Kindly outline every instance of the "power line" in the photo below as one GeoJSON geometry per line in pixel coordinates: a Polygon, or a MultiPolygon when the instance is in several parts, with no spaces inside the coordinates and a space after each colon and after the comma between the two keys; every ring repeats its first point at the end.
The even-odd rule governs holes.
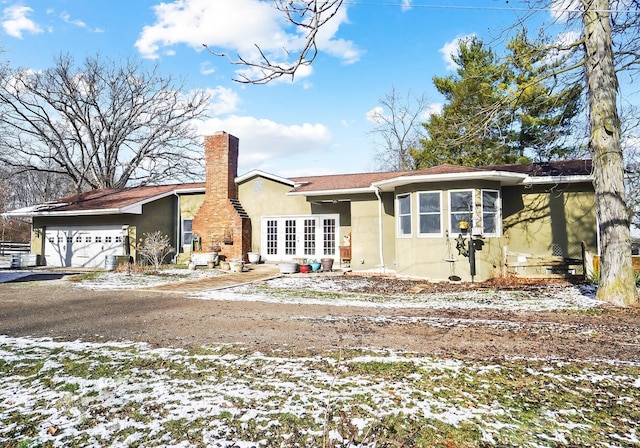
{"type": "MultiPolygon", "coordinates": [[[[548,12],[553,10],[553,8],[540,8],[522,7],[504,6],[506,7],[478,6],[448,5],[439,5],[417,4],[411,3],[407,4],[391,3],[377,3],[353,1],[344,1],[343,5],[356,6],[393,7],[399,7],[405,9],[445,9],[468,10],[504,11],[535,12],[548,12]]],[[[621,9],[613,10],[609,9],[607,10],[593,10],[593,12],[620,13],[624,13],[635,12],[635,9],[621,9]]],[[[583,9],[573,8],[563,8],[562,12],[583,12],[583,9]]]]}

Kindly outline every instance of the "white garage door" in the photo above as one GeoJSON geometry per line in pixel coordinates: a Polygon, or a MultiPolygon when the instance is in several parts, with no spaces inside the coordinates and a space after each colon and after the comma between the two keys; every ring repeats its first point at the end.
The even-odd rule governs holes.
{"type": "Polygon", "coordinates": [[[93,226],[89,227],[81,227],[47,228],[45,239],[45,258],[47,266],[70,267],[90,267],[101,268],[105,267],[105,256],[123,255],[123,240],[121,226],[93,226]]]}

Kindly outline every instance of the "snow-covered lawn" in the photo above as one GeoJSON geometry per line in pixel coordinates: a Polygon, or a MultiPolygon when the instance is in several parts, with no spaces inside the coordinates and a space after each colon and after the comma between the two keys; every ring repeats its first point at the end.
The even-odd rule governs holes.
{"type": "Polygon", "coordinates": [[[296,357],[247,353],[238,345],[193,349],[152,349],[143,344],[67,342],[38,339],[0,337],[0,446],[103,447],[169,447],[337,446],[346,447],[408,446],[477,446],[481,443],[500,446],[631,446],[639,444],[640,384],[639,365],[611,363],[572,363],[556,360],[513,359],[493,364],[368,350],[352,351],[331,356],[296,357]]]}
{"type": "Polygon", "coordinates": [[[221,275],[225,275],[222,271],[215,269],[198,269],[194,270],[180,269],[163,269],[159,272],[150,271],[145,273],[120,271],[98,271],[92,274],[85,279],[78,282],[77,286],[85,289],[102,290],[122,290],[158,286],[181,281],[193,280],[221,275]]]}
{"type": "MultiPolygon", "coordinates": [[[[393,295],[349,292],[371,286],[372,280],[367,277],[351,276],[347,279],[341,276],[299,275],[297,276],[283,276],[267,281],[220,290],[204,290],[190,294],[190,298],[204,300],[256,301],[276,303],[290,303],[397,308],[476,308],[533,311],[558,310],[584,310],[600,305],[594,299],[595,287],[587,285],[576,285],[564,286],[552,285],[528,290],[497,290],[481,289],[456,293],[393,295]]],[[[115,290],[154,286],[185,280],[225,274],[219,271],[206,269],[191,271],[179,270],[163,270],[162,275],[150,274],[129,274],[122,272],[103,272],[77,283],[78,287],[98,290],[102,289],[115,290]]]]}
{"type": "MultiPolygon", "coordinates": [[[[557,310],[582,310],[592,308],[598,304],[593,298],[596,289],[585,286],[550,286],[532,290],[494,290],[482,289],[469,291],[433,294],[404,294],[400,295],[348,292],[344,290],[344,281],[338,277],[280,277],[263,283],[246,285],[219,291],[201,291],[190,295],[193,299],[216,300],[237,300],[242,301],[253,300],[277,303],[297,303],[348,306],[360,306],[382,308],[449,308],[466,309],[475,308],[532,311],[557,310]]],[[[350,291],[358,288],[358,284],[365,286],[371,281],[365,277],[359,278],[348,279],[350,291]]]]}
{"type": "MultiPolygon", "coordinates": [[[[640,444],[640,364],[610,361],[576,362],[554,359],[510,359],[481,362],[362,348],[333,354],[296,356],[284,352],[267,354],[246,351],[241,345],[222,345],[189,349],[154,349],[144,344],[71,342],[0,336],[0,446],[183,447],[290,447],[473,446],[636,446],[640,444]]],[[[529,310],[584,310],[595,306],[592,288],[572,286],[538,288],[524,291],[479,291],[430,295],[359,294],[350,290],[367,284],[368,278],[349,279],[348,289],[339,277],[287,277],[216,291],[203,291],[192,295],[193,300],[255,300],[290,303],[319,303],[348,306],[405,307],[451,307],[529,310]]],[[[216,275],[205,269],[199,274],[183,271],[157,277],[104,272],[76,284],[80,287],[114,289],[154,285],[198,275],[216,275]]],[[[454,325],[473,325],[476,321],[457,320],[454,325]]],[[[491,321],[498,326],[510,322],[491,321]]],[[[441,324],[452,325],[451,318],[441,324]]]]}

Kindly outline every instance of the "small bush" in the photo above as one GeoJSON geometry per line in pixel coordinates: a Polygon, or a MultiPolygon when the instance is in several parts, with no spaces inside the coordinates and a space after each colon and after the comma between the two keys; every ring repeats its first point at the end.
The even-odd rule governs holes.
{"type": "Polygon", "coordinates": [[[149,264],[155,267],[156,270],[159,270],[165,259],[171,254],[175,252],[175,250],[170,244],[170,239],[168,235],[163,235],[161,231],[157,231],[150,233],[145,233],[144,236],[145,237],[142,245],[137,251],[145,263],[149,264]]]}

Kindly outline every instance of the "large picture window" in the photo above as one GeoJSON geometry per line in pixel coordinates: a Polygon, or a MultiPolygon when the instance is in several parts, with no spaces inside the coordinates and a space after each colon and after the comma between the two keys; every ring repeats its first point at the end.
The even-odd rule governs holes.
{"type": "Polygon", "coordinates": [[[397,212],[397,230],[399,236],[411,236],[412,232],[411,219],[411,196],[412,195],[408,194],[397,195],[396,199],[397,205],[396,204],[397,212]]]}
{"type": "Polygon", "coordinates": [[[499,224],[500,226],[500,212],[499,191],[493,190],[482,190],[482,218],[483,234],[488,235],[498,235],[500,231],[499,224]]]}
{"type": "Polygon", "coordinates": [[[441,192],[419,192],[418,195],[419,231],[419,235],[424,236],[438,236],[442,235],[441,198],[441,192]]]}
{"type": "Polygon", "coordinates": [[[474,207],[474,203],[473,190],[456,190],[449,192],[450,218],[450,234],[456,234],[460,233],[460,222],[466,222],[471,231],[472,219],[474,207]]]}

